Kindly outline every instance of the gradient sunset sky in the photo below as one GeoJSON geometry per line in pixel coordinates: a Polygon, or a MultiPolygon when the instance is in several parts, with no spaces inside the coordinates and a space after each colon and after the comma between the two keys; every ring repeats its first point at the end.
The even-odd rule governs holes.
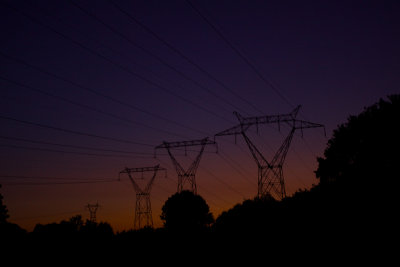
{"type": "MultiPolygon", "coordinates": [[[[87,204],[99,203],[98,220],[109,222],[117,231],[132,229],[135,204],[135,191],[125,175],[118,181],[118,172],[127,167],[140,167],[160,165],[169,170],[158,174],[151,192],[153,217],[156,228],[162,225],[159,217],[162,205],[177,190],[177,176],[166,151],[159,150],[154,159],[154,147],[165,141],[182,141],[209,137],[239,123],[232,111],[237,111],[244,116],[255,116],[288,113],[298,105],[302,105],[298,118],[326,125],[327,137],[322,129],[311,129],[295,135],[284,169],[288,195],[317,183],[314,172],[317,166],[316,157],[321,156],[334,129],[351,115],[355,115],[387,95],[400,92],[400,5],[398,1],[183,1],[119,1],[115,0],[83,1],[73,0],[45,1],[1,0],[0,5],[0,94],[0,191],[9,210],[11,221],[30,231],[38,223],[58,222],[79,213],[88,218],[87,204]]],[[[196,176],[198,192],[209,204],[214,216],[257,194],[257,167],[243,139],[228,136],[217,138],[218,154],[212,146],[206,148],[196,176]]],[[[288,133],[288,126],[264,125],[250,131],[249,136],[270,160],[288,133]]],[[[196,156],[196,147],[188,149],[187,157],[182,149],[174,151],[184,167],[196,156]]],[[[147,173],[141,183],[151,177],[147,173]]]]}

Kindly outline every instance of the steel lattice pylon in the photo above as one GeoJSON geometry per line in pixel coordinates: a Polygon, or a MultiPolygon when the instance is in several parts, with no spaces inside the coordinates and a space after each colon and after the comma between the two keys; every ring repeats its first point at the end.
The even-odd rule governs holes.
{"type": "Polygon", "coordinates": [[[154,148],[155,150],[159,149],[164,148],[166,149],[171,159],[177,173],[178,179],[177,192],[182,192],[189,183],[189,190],[196,194],[197,194],[197,186],[195,176],[202,155],[204,151],[206,145],[216,145],[216,142],[208,140],[208,137],[200,140],[183,141],[177,142],[164,142],[160,145],[154,148]],[[188,146],[200,146],[200,150],[197,156],[193,161],[189,168],[185,170],[177,160],[173,154],[172,155],[171,148],[185,147],[185,151],[188,146]]]}
{"type": "Polygon", "coordinates": [[[242,117],[239,113],[234,112],[239,121],[239,125],[230,128],[215,135],[215,137],[219,136],[232,135],[242,135],[258,167],[258,184],[257,197],[262,198],[268,195],[278,199],[283,199],[286,195],[285,185],[283,171],[283,165],[296,129],[297,130],[301,130],[308,128],[312,128],[323,127],[325,130],[324,125],[296,119],[299,110],[301,106],[297,106],[290,114],[271,115],[254,117],[242,117]],[[258,125],[263,124],[270,124],[273,123],[277,123],[280,129],[280,123],[287,123],[291,128],[289,133],[278,150],[275,154],[271,161],[267,161],[261,152],[257,148],[246,134],[246,132],[251,126],[256,125],[258,131],[258,125]]]}
{"type": "Polygon", "coordinates": [[[126,168],[119,173],[120,175],[126,173],[131,181],[136,193],[135,217],[134,218],[134,229],[139,229],[143,227],[153,227],[152,210],[151,208],[150,193],[152,185],[159,170],[167,170],[164,168],[162,168],[158,165],[152,167],[130,168],[126,168]],[[143,173],[146,172],[153,172],[153,176],[149,181],[144,189],[141,189],[132,174],[135,173],[143,173]]]}
{"type": "Polygon", "coordinates": [[[100,207],[98,203],[94,204],[89,204],[85,207],[89,210],[90,214],[90,221],[94,223],[96,223],[97,217],[96,219],[96,214],[99,207],[100,207]]]}

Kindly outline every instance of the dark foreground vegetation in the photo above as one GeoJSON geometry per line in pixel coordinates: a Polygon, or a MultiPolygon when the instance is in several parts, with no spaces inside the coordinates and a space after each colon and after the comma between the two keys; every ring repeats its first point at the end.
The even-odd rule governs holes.
{"type": "Polygon", "coordinates": [[[171,196],[164,205],[161,216],[165,224],[163,228],[157,229],[148,228],[136,231],[114,233],[110,225],[106,223],[83,222],[80,215],[59,223],[36,226],[33,232],[28,233],[16,225],[7,222],[8,212],[0,198],[0,238],[2,245],[19,249],[26,247],[38,249],[42,246],[53,249],[61,245],[84,251],[88,249],[110,249],[115,252],[120,250],[141,251],[167,251],[180,254],[184,251],[195,253],[195,249],[202,248],[211,253],[229,248],[244,249],[251,247],[262,248],[264,254],[269,248],[295,246],[299,249],[308,248],[312,251],[347,247],[358,249],[362,246],[381,246],[394,240],[398,210],[397,201],[397,182],[400,177],[400,140],[400,95],[394,95],[366,109],[357,116],[352,116],[335,130],[322,157],[318,158],[319,166],[315,173],[319,183],[308,190],[301,190],[279,202],[268,196],[262,199],[247,200],[222,214],[214,220],[204,199],[187,191],[171,196]]]}

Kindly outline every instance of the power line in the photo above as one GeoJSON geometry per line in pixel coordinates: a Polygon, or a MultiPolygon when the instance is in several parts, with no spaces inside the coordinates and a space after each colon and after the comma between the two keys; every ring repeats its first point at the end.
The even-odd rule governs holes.
{"type": "Polygon", "coordinates": [[[87,156],[109,157],[128,158],[145,158],[147,157],[139,156],[117,155],[105,154],[92,153],[80,152],[69,151],[61,150],[50,149],[44,148],[30,147],[24,146],[8,145],[0,144],[0,147],[4,147],[21,149],[39,151],[46,152],[50,152],[66,154],[82,155],[87,156]]]}
{"type": "MultiPolygon", "coordinates": [[[[238,168],[241,165],[236,161],[235,161],[231,158],[230,158],[228,154],[225,154],[223,158],[223,154],[220,150],[218,154],[218,155],[235,170],[240,174],[241,174],[243,178],[249,182],[254,185],[256,185],[253,181],[247,178],[238,168]],[[232,161],[232,163],[228,161],[228,159],[232,161]]],[[[290,172],[292,176],[298,180],[304,187],[307,187],[303,180],[299,177],[293,173],[293,172],[289,166],[285,168],[290,172]]],[[[312,171],[305,163],[304,161],[296,151],[295,151],[293,147],[292,149],[294,153],[308,170],[312,171]]],[[[251,155],[248,151],[244,150],[238,143],[237,146],[243,153],[251,155]]],[[[269,150],[273,151],[274,150],[271,146],[267,141],[263,140],[264,144],[265,143],[269,150]]],[[[281,135],[283,135],[282,131],[281,133],[280,131],[281,135]]]]}
{"type": "Polygon", "coordinates": [[[49,142],[39,141],[30,139],[13,137],[3,136],[0,135],[0,138],[10,140],[25,142],[33,143],[37,144],[41,144],[57,146],[72,148],[89,150],[98,151],[110,152],[119,153],[129,154],[142,155],[147,155],[151,156],[154,154],[152,153],[138,152],[119,150],[107,149],[90,147],[84,146],[80,146],[74,145],[64,144],[49,142]]]}
{"type": "MultiPolygon", "coordinates": [[[[218,181],[224,185],[230,190],[235,193],[241,195],[242,197],[246,197],[243,194],[238,191],[228,184],[223,181],[215,175],[210,171],[204,167],[200,166],[199,167],[199,168],[206,172],[216,180],[218,181]]],[[[189,158],[193,160],[192,158],[188,156],[189,158]]]]}
{"type": "MultiPolygon", "coordinates": [[[[229,202],[222,198],[218,195],[211,192],[212,191],[207,190],[200,186],[201,187],[201,191],[205,192],[205,193],[213,196],[213,197],[218,199],[230,205],[233,204],[229,202]]],[[[163,164],[163,166],[168,166],[168,164],[164,161],[159,158],[156,158],[159,162],[163,164]]],[[[168,177],[166,177],[167,179],[168,180],[174,184],[174,186],[177,186],[177,184],[172,178],[168,177]]],[[[223,208],[221,207],[214,202],[208,200],[208,202],[210,202],[215,206],[221,209],[223,208]]]]}
{"type": "Polygon", "coordinates": [[[163,129],[153,127],[143,123],[124,118],[115,114],[103,111],[103,110],[96,108],[83,104],[70,100],[61,96],[55,95],[51,93],[49,93],[40,89],[35,88],[31,86],[14,81],[4,77],[0,76],[0,79],[24,88],[52,98],[54,98],[67,103],[73,105],[104,115],[126,122],[141,126],[158,132],[163,132],[167,134],[182,137],[181,135],[167,131],[163,129]]]}
{"type": "MultiPolygon", "coordinates": [[[[313,173],[313,170],[309,166],[304,160],[294,147],[292,145],[291,149],[302,165],[311,173],[313,173]]],[[[286,168],[290,173],[291,171],[293,177],[297,179],[305,188],[306,186],[306,185],[303,180],[292,171],[290,166],[287,166],[286,168]]],[[[264,139],[263,142],[267,147],[269,150],[274,151],[274,150],[268,142],[264,139]]],[[[271,129],[278,131],[278,129],[275,128],[268,124],[267,127],[271,129]]],[[[284,135],[283,131],[279,130],[279,131],[280,135],[284,136],[284,135]]],[[[303,138],[301,138],[302,141],[306,143],[306,140],[303,138]]],[[[296,136],[296,132],[294,135],[296,136]]],[[[315,157],[317,156],[315,155],[314,155],[315,157]]]]}
{"type": "Polygon", "coordinates": [[[58,185],[66,185],[85,184],[106,183],[113,182],[119,182],[116,180],[111,180],[109,181],[88,181],[70,182],[49,182],[43,183],[45,182],[32,182],[8,183],[3,183],[3,185],[8,186],[39,186],[58,185]]]}
{"type": "MultiPolygon", "coordinates": [[[[61,96],[58,96],[47,92],[40,89],[35,88],[31,86],[26,85],[10,79],[0,76],[0,79],[12,83],[16,85],[36,92],[50,97],[55,98],[68,103],[71,104],[90,110],[101,114],[109,116],[116,119],[136,124],[155,130],[159,132],[163,132],[168,134],[181,137],[186,137],[176,133],[175,133],[158,128],[153,127],[145,124],[121,117],[115,114],[110,113],[102,111],[102,110],[85,105],[68,99],[61,96]]],[[[55,145],[61,145],[59,144],[52,144],[55,145]]],[[[189,151],[191,150],[186,150],[189,151]]]]}
{"type": "MultiPolygon", "coordinates": [[[[157,73],[156,73],[144,65],[138,63],[134,57],[129,53],[122,53],[114,49],[110,46],[102,42],[97,39],[91,38],[93,40],[98,44],[99,44],[108,50],[121,56],[126,57],[130,57],[130,62],[135,61],[134,64],[139,66],[141,70],[142,69],[145,69],[150,73],[156,76],[161,79],[170,83],[177,87],[181,88],[182,89],[187,89],[183,87],[183,86],[176,82],[168,78],[157,73]]],[[[27,2],[30,4],[35,4],[35,7],[43,13],[48,16],[54,17],[59,21],[60,21],[65,24],[66,20],[54,16],[54,13],[51,13],[45,10],[36,3],[27,2]]],[[[192,79],[188,76],[171,66],[173,69],[175,71],[186,79],[191,81],[200,87],[205,87],[196,81],[197,80],[192,79]]],[[[70,25],[72,24],[67,24],[67,25],[71,30],[75,32],[79,32],[85,35],[87,39],[88,37],[88,33],[81,30],[81,28],[70,25]]],[[[222,108],[226,111],[230,113],[231,111],[226,109],[222,106],[219,106],[222,108]]],[[[209,92],[213,93],[211,90],[209,92]]],[[[155,56],[157,55],[151,54],[155,56]]],[[[149,53],[151,53],[150,50],[149,53]]]]}
{"type": "MultiPolygon", "coordinates": [[[[198,187],[201,192],[205,192],[204,193],[210,195],[216,199],[217,199],[229,205],[235,204],[231,202],[230,202],[223,198],[222,198],[217,194],[213,193],[213,192],[206,189],[200,185],[198,187]]],[[[207,201],[212,204],[214,205],[212,206],[219,208],[219,209],[223,209],[224,208],[217,204],[213,201],[209,199],[207,201]]],[[[203,193],[202,194],[204,195],[203,193]]]]}
{"type": "MultiPolygon", "coordinates": [[[[0,135],[0,138],[9,140],[39,144],[49,145],[56,146],[72,148],[79,149],[91,150],[96,151],[100,151],[117,153],[130,154],[137,155],[150,156],[154,156],[154,153],[142,152],[137,152],[121,150],[108,149],[91,147],[85,146],[72,145],[68,144],[63,144],[51,142],[34,140],[30,139],[13,137],[5,136],[0,135]]],[[[166,154],[158,154],[161,155],[168,155],[166,154]]],[[[186,150],[189,151],[194,151],[192,150],[186,150]]],[[[89,154],[92,155],[97,155],[95,154],[89,154]]],[[[102,155],[98,154],[96,154],[100,156],[102,155]]],[[[65,153],[69,153],[68,151],[65,153]]],[[[206,150],[205,153],[207,153],[206,150]]]]}
{"type": "Polygon", "coordinates": [[[241,170],[239,170],[238,166],[240,166],[240,165],[226,154],[222,155],[222,153],[223,152],[219,151],[218,155],[233,169],[238,173],[240,174],[240,176],[248,182],[252,184],[252,185],[256,185],[256,184],[245,176],[241,170]],[[228,161],[230,160],[231,162],[228,161]]]}
{"type": "MultiPolygon", "coordinates": [[[[313,173],[313,171],[306,163],[300,155],[295,149],[293,146],[292,148],[291,148],[295,155],[300,161],[306,169],[312,173],[313,173]]],[[[292,172],[290,167],[288,165],[286,169],[291,172],[293,177],[297,179],[304,187],[307,187],[303,180],[299,177],[297,175],[293,175],[293,172],[292,172]]],[[[269,143],[265,140],[263,140],[263,142],[267,147],[269,150],[274,151],[274,150],[269,143]]],[[[248,151],[243,150],[243,149],[239,144],[238,146],[242,152],[246,153],[244,154],[249,154],[248,151]]],[[[275,128],[268,124],[267,126],[277,131],[278,131],[278,129],[275,128]]],[[[279,134],[280,133],[283,137],[284,135],[284,133],[283,132],[279,130],[279,134]]],[[[301,138],[301,140],[308,144],[304,138],[301,138]]],[[[313,152],[312,155],[316,157],[316,156],[313,152]]],[[[311,152],[312,152],[310,148],[311,147],[308,147],[311,152]]],[[[237,164],[233,165],[236,166],[237,166],[237,164]]],[[[257,132],[258,134],[258,130],[257,128],[257,132]]],[[[227,163],[229,164],[228,160],[227,163]]],[[[251,129],[248,130],[251,131],[251,129]]]]}
{"type": "Polygon", "coordinates": [[[261,80],[268,86],[286,103],[291,107],[293,108],[294,106],[273,84],[266,78],[264,76],[247,57],[234,46],[225,36],[207,17],[203,15],[200,11],[190,0],[185,0],[199,16],[209,25],[226,44],[244,61],[261,80]]]}
{"type": "Polygon", "coordinates": [[[70,84],[76,87],[87,91],[103,98],[121,105],[146,114],[156,118],[167,122],[199,133],[204,134],[202,131],[186,126],[182,124],[163,117],[154,113],[152,113],[128,103],[117,99],[113,97],[101,93],[91,88],[82,85],[65,78],[34,65],[22,60],[5,54],[0,51],[0,55],[11,60],[28,67],[36,70],[47,75],[62,81],[70,84]]]}
{"type": "Polygon", "coordinates": [[[35,88],[7,78],[0,76],[0,80],[1,79],[8,82],[18,86],[38,93],[49,97],[54,98],[67,103],[73,105],[104,115],[126,122],[137,125],[159,132],[163,132],[167,134],[182,137],[181,135],[167,131],[163,129],[153,127],[146,124],[128,119],[112,113],[106,112],[100,109],[96,108],[83,104],[70,100],[61,96],[56,95],[45,91],[40,89],[35,88]]]}
{"type": "Polygon", "coordinates": [[[199,168],[206,172],[215,179],[215,180],[219,182],[225,186],[231,191],[243,197],[244,198],[246,198],[246,196],[237,190],[227,183],[225,182],[221,179],[215,175],[208,169],[204,168],[206,167],[199,166],[199,168]]]}
{"type": "MultiPolygon", "coordinates": [[[[187,61],[198,68],[202,68],[194,62],[175,47],[163,39],[156,33],[129,13],[124,10],[112,0],[108,0],[111,4],[137,24],[154,37],[168,47],[187,61]]],[[[202,16],[201,12],[188,0],[187,1],[199,14],[220,36],[235,52],[237,52],[239,56],[249,64],[264,81],[274,88],[273,84],[266,80],[262,75],[255,67],[240,51],[236,49],[222,33],[203,15],[202,16]]],[[[77,4],[70,0],[70,2],[81,10],[85,13],[93,18],[114,32],[121,36],[122,35],[113,28],[99,19],[99,18],[90,13],[77,4]]],[[[149,53],[153,56],[156,56],[146,49],[134,43],[133,45],[148,53],[149,53]]],[[[292,104],[288,103],[289,105],[293,106],[292,104]]],[[[280,95],[279,91],[276,92],[280,95]]],[[[285,97],[282,95],[283,99],[285,97]]],[[[256,110],[260,112],[260,110],[256,110]]]]}
{"type": "MultiPolygon", "coordinates": [[[[307,187],[303,180],[293,172],[291,167],[289,166],[286,167],[286,168],[289,173],[290,171],[291,175],[289,175],[295,178],[295,179],[305,187],[307,187]]],[[[297,152],[293,146],[291,149],[295,155],[305,167],[306,168],[312,173],[313,172],[311,169],[305,162],[297,152]]],[[[263,149],[264,150],[268,150],[272,151],[276,150],[264,139],[262,139],[262,143],[260,144],[263,149]],[[265,149],[265,145],[268,148],[266,149],[265,149]]],[[[272,129],[279,131],[276,128],[271,126],[272,125],[267,124],[266,126],[271,129],[272,129]]],[[[238,146],[241,150],[247,154],[249,154],[249,152],[244,150],[243,149],[239,144],[238,146]]],[[[284,135],[283,131],[279,130],[280,135],[284,136],[284,135]]],[[[247,131],[250,131],[254,133],[255,132],[250,129],[247,131]]]]}
{"type": "MultiPolygon", "coordinates": [[[[217,195],[208,190],[207,190],[202,187],[201,186],[201,191],[205,192],[205,193],[214,197],[230,205],[233,204],[229,202],[217,195]]],[[[217,204],[213,201],[209,199],[208,198],[207,202],[212,204],[214,206],[220,208],[218,209],[223,209],[222,207],[217,204]]],[[[173,183],[175,187],[176,187],[177,183],[171,178],[170,177],[166,177],[167,181],[169,181],[173,183]]],[[[176,188],[175,189],[168,191],[165,189],[162,190],[166,192],[166,193],[170,193],[172,190],[172,192],[176,192],[176,188]]],[[[162,163],[163,163],[164,166],[167,166],[164,161],[164,164],[163,161],[158,158],[157,159],[158,161],[162,163]]],[[[156,185],[157,187],[157,184],[156,185]]]]}
{"type": "Polygon", "coordinates": [[[112,141],[121,143],[125,143],[144,146],[150,147],[154,147],[154,145],[126,140],[103,136],[97,135],[95,134],[82,132],[59,127],[51,126],[39,123],[27,121],[10,117],[6,116],[0,115],[0,119],[17,122],[20,123],[37,127],[44,128],[67,133],[84,136],[95,138],[112,141]]]}
{"type": "MultiPolygon", "coordinates": [[[[177,122],[139,108],[128,103],[122,101],[110,96],[100,93],[93,89],[79,84],[70,80],[48,71],[40,67],[34,65],[22,60],[5,54],[0,51],[0,55],[14,61],[26,66],[34,69],[52,77],[61,80],[74,86],[90,92],[96,95],[107,99],[114,102],[142,112],[157,118],[179,126],[202,134],[208,134],[204,132],[190,127],[189,127],[177,122]]],[[[43,27],[49,29],[57,34],[60,34],[62,37],[72,41],[72,42],[76,43],[76,41],[70,39],[66,36],[56,30],[55,29],[44,24],[23,12],[16,9],[7,5],[9,7],[15,11],[20,13],[43,27]]],[[[85,50],[89,49],[85,47],[85,50]]]]}
{"type": "Polygon", "coordinates": [[[76,214],[82,213],[82,210],[78,210],[80,211],[75,211],[59,213],[48,215],[42,215],[27,217],[16,217],[18,218],[11,217],[11,220],[14,221],[18,221],[29,220],[33,219],[44,218],[55,217],[63,215],[76,214]]]}
{"type": "MultiPolygon", "coordinates": [[[[120,100],[108,95],[99,92],[93,89],[79,84],[68,79],[62,77],[37,66],[31,64],[27,62],[5,54],[0,51],[0,55],[7,58],[29,67],[39,71],[48,75],[52,77],[73,85],[76,87],[83,89],[103,98],[105,98],[111,101],[138,111],[159,119],[192,131],[204,134],[201,130],[195,129],[164,117],[135,106],[126,102],[120,100]]],[[[70,38],[59,32],[51,27],[45,25],[25,13],[21,13],[40,25],[60,35],[64,38],[74,43],[84,49],[115,65],[121,66],[117,63],[115,63],[102,55],[82,45],[76,41],[70,38]]],[[[130,72],[126,68],[122,66],[123,70],[130,72]]],[[[15,9],[14,10],[19,11],[15,9]]]]}
{"type": "MultiPolygon", "coordinates": [[[[281,89],[278,83],[276,83],[276,86],[270,81],[265,77],[263,75],[249,59],[249,58],[244,55],[241,51],[230,42],[228,38],[225,37],[221,30],[220,30],[205,16],[201,13],[201,12],[194,4],[189,1],[191,0],[186,0],[186,1],[198,14],[220,37],[245,63],[250,67],[263,82],[267,85],[282,99],[292,108],[296,106],[290,102],[280,91],[281,89]]],[[[309,120],[306,116],[302,116],[307,120],[309,120]]]]}
{"type": "Polygon", "coordinates": [[[82,178],[68,177],[70,178],[51,176],[34,176],[14,175],[0,175],[0,178],[4,178],[21,179],[25,179],[44,180],[57,180],[76,181],[109,181],[113,179],[105,178],[82,178]]]}
{"type": "MultiPolygon", "coordinates": [[[[207,71],[198,64],[181,52],[181,51],[161,37],[155,32],[143,23],[141,22],[130,13],[129,13],[123,9],[117,4],[113,1],[109,0],[110,3],[118,10],[132,20],[132,21],[143,29],[178,55],[208,77],[213,80],[221,86],[226,90],[236,97],[250,105],[253,106],[251,103],[247,101],[236,93],[221,81],[207,71]]],[[[222,101],[226,103],[232,107],[237,110],[242,110],[232,103],[196,81],[163,61],[161,63],[165,64],[186,79],[192,82],[205,91],[222,101]]],[[[135,46],[156,57],[153,53],[142,47],[135,44],[135,46]]]]}
{"type": "MultiPolygon", "coordinates": [[[[198,104],[187,98],[182,96],[159,84],[139,74],[134,72],[128,68],[116,62],[89,48],[67,36],[52,28],[47,26],[47,28],[53,29],[53,31],[57,33],[63,37],[73,42],[78,45],[82,48],[99,57],[107,61],[128,73],[141,80],[155,87],[160,89],[165,92],[181,100],[190,104],[195,107],[220,119],[229,122],[231,121],[210,110],[198,104]]],[[[144,48],[131,41],[131,39],[122,34],[106,23],[74,2],[70,0],[68,1],[75,6],[83,12],[90,17],[94,19],[131,44],[138,48],[143,50],[144,48]]],[[[147,49],[144,50],[148,51],[147,49]]]]}
{"type": "Polygon", "coordinates": [[[10,186],[19,185],[62,185],[81,184],[104,183],[113,182],[117,182],[117,179],[101,178],[67,178],[63,177],[45,176],[34,176],[12,175],[0,175],[0,178],[14,179],[31,180],[52,180],[52,182],[15,182],[11,181],[11,183],[8,181],[1,183],[4,185],[10,186]]]}

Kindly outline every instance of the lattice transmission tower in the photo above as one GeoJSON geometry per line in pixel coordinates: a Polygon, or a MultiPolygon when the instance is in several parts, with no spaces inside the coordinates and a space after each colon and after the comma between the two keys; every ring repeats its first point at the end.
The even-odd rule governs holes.
{"type": "Polygon", "coordinates": [[[96,219],[96,214],[99,207],[100,207],[98,203],[94,204],[88,204],[86,207],[88,211],[89,209],[90,217],[89,221],[93,223],[96,223],[97,217],[96,219]]]}
{"type": "Polygon", "coordinates": [[[323,127],[325,132],[325,125],[296,119],[298,113],[301,106],[299,105],[291,112],[287,114],[271,115],[252,117],[242,117],[239,113],[234,112],[239,121],[239,124],[226,130],[216,134],[214,137],[230,135],[235,135],[235,141],[237,135],[242,135],[258,167],[258,187],[257,198],[263,198],[269,195],[280,200],[287,196],[286,195],[285,184],[283,170],[283,165],[296,129],[297,130],[301,130],[303,134],[303,129],[312,128],[323,127]],[[258,126],[261,124],[278,124],[279,130],[280,130],[280,123],[286,123],[291,129],[289,133],[278,150],[270,161],[266,160],[264,156],[249,138],[246,132],[251,126],[256,126],[258,131],[258,126]]]}
{"type": "Polygon", "coordinates": [[[161,149],[165,148],[169,155],[177,173],[178,179],[177,192],[180,192],[186,189],[187,190],[191,191],[195,194],[197,194],[197,187],[195,175],[199,165],[199,163],[205,148],[208,145],[215,145],[216,147],[216,142],[208,139],[208,137],[200,140],[195,140],[175,142],[164,142],[160,145],[155,147],[155,157],[157,149],[161,149]],[[200,150],[195,158],[187,169],[183,168],[181,164],[177,160],[173,154],[171,150],[175,148],[185,147],[185,156],[187,152],[187,147],[191,147],[193,146],[200,146],[200,150]]]}
{"type": "Polygon", "coordinates": [[[162,170],[166,171],[166,169],[157,165],[153,167],[127,168],[126,168],[119,173],[119,175],[123,174],[127,174],[133,186],[136,193],[135,218],[134,216],[134,229],[139,229],[143,227],[153,227],[152,211],[151,207],[150,194],[153,183],[156,177],[158,171],[162,170]],[[145,179],[143,174],[146,172],[153,172],[151,179],[147,183],[143,190],[135,180],[138,179],[145,179]],[[140,178],[132,176],[135,173],[141,173],[140,178]]]}

